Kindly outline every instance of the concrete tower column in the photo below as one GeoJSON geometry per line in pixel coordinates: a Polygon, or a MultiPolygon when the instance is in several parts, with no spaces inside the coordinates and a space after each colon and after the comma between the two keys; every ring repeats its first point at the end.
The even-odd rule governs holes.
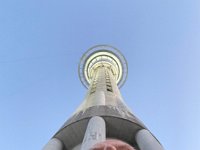
{"type": "Polygon", "coordinates": [[[83,102],[75,112],[71,118],[66,122],[64,124],[59,130],[48,143],[43,150],[89,150],[95,145],[99,143],[106,142],[106,137],[111,138],[129,143],[132,147],[136,147],[140,150],[163,150],[163,148],[154,136],[150,133],[139,119],[130,111],[126,105],[120,92],[120,87],[122,87],[127,79],[128,71],[128,65],[126,60],[119,50],[111,46],[107,45],[97,45],[87,50],[82,57],[80,62],[78,71],[79,73],[79,77],[82,83],[88,90],[83,102]],[[133,134],[136,137],[133,140],[133,134]]]}
{"type": "Polygon", "coordinates": [[[99,67],[94,74],[94,78],[89,91],[88,98],[89,99],[87,107],[95,106],[100,105],[105,105],[105,87],[106,89],[105,84],[105,69],[103,67],[99,67]]]}
{"type": "Polygon", "coordinates": [[[88,124],[87,127],[84,137],[82,144],[81,150],[88,150],[94,145],[97,143],[104,141],[106,138],[106,130],[105,123],[104,119],[98,116],[95,116],[90,119],[88,124]]]}
{"type": "Polygon", "coordinates": [[[154,136],[147,130],[145,129],[141,129],[143,130],[138,131],[136,135],[136,141],[140,149],[141,150],[164,150],[164,149],[154,136]]]}
{"type": "Polygon", "coordinates": [[[56,138],[52,138],[44,147],[42,150],[63,150],[63,146],[64,147],[62,142],[58,139],[56,138]]]}

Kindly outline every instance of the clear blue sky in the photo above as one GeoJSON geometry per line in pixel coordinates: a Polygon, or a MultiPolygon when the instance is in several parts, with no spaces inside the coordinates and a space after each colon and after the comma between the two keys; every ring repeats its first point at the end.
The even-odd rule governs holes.
{"type": "Polygon", "coordinates": [[[77,71],[79,59],[88,48],[97,44],[109,44],[120,49],[127,59],[129,66],[129,74],[128,79],[121,91],[126,102],[134,112],[155,135],[167,150],[196,150],[200,149],[200,32],[200,0],[144,0],[140,1],[132,0],[62,0],[58,1],[54,0],[2,0],[0,3],[0,149],[5,150],[40,150],[70,116],[82,101],[86,91],[79,80],[77,71]]]}

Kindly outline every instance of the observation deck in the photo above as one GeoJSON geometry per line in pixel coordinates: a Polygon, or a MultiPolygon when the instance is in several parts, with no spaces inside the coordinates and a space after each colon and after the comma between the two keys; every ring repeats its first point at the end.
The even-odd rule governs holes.
{"type": "Polygon", "coordinates": [[[78,71],[79,71],[79,77],[83,85],[87,88],[88,88],[98,67],[103,66],[109,68],[113,74],[114,77],[119,88],[121,88],[125,82],[127,78],[128,72],[128,65],[126,60],[122,53],[116,48],[108,45],[96,45],[87,50],[80,60],[78,71]]]}

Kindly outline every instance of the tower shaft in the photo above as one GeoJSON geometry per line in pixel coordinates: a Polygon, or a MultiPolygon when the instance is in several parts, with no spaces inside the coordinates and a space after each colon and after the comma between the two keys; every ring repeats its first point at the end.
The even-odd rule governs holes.
{"type": "Polygon", "coordinates": [[[84,110],[90,107],[95,106],[102,105],[119,106],[120,103],[122,103],[122,98],[118,87],[115,79],[115,75],[112,73],[110,69],[104,66],[99,66],[101,67],[98,67],[94,74],[92,78],[92,82],[91,83],[84,101],[83,102],[76,112],[81,111],[79,110],[84,110]]]}

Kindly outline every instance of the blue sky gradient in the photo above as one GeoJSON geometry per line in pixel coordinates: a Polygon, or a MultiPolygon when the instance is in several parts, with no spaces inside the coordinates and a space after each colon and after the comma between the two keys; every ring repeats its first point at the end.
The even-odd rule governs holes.
{"type": "Polygon", "coordinates": [[[145,0],[140,1],[126,0],[122,1],[118,0],[62,0],[58,1],[54,0],[8,0],[6,1],[0,1],[0,134],[0,149],[5,150],[34,150],[41,149],[62,125],[71,115],[79,105],[85,96],[86,90],[81,84],[78,78],[78,63],[83,53],[89,48],[97,44],[108,44],[118,48],[125,56],[129,65],[129,70],[128,79],[121,91],[125,101],[133,111],[162,143],[166,150],[187,150],[191,149],[196,150],[200,149],[200,35],[200,0],[153,0],[149,1],[145,0]]]}

